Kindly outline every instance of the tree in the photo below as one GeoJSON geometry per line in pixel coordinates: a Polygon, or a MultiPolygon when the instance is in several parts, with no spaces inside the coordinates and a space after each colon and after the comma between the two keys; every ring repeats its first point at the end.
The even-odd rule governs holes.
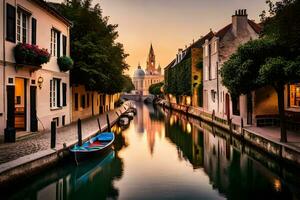
{"type": "Polygon", "coordinates": [[[152,84],[149,88],[149,92],[154,95],[156,96],[161,95],[162,95],[161,87],[162,88],[164,84],[163,82],[159,82],[161,83],[152,84]]]}
{"type": "Polygon", "coordinates": [[[125,62],[125,58],[129,55],[124,53],[124,49],[122,44],[115,42],[118,36],[118,32],[116,31],[117,25],[108,24],[108,17],[103,17],[101,8],[97,3],[93,8],[90,0],[69,0],[64,3],[55,7],[67,18],[73,22],[73,26],[70,33],[71,39],[71,56],[74,61],[74,65],[70,75],[72,84],[83,84],[88,90],[92,90],[104,93],[111,94],[122,91],[122,88],[124,80],[123,71],[129,67],[125,62]]]}
{"type": "Polygon", "coordinates": [[[134,91],[134,86],[130,77],[126,75],[124,76],[123,91],[128,93],[132,91],[133,89],[134,91]]]}
{"type": "Polygon", "coordinates": [[[264,27],[261,38],[256,40],[251,41],[239,47],[236,53],[231,56],[229,60],[225,62],[220,72],[223,84],[228,88],[232,96],[237,96],[241,94],[246,94],[256,89],[269,85],[275,89],[278,99],[278,110],[280,119],[281,133],[281,142],[287,142],[284,108],[284,88],[286,84],[296,82],[300,80],[300,22],[300,0],[284,0],[274,3],[270,0],[266,0],[269,6],[269,15],[267,18],[265,10],[261,15],[264,27]]]}

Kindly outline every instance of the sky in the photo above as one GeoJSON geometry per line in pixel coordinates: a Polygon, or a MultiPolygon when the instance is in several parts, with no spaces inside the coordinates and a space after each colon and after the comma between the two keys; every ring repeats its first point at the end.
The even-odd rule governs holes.
{"type": "MultiPolygon", "coordinates": [[[[103,16],[110,16],[110,23],[119,25],[118,28],[119,35],[118,42],[123,43],[126,53],[130,54],[126,61],[130,66],[130,70],[125,73],[133,76],[134,71],[137,67],[138,63],[145,69],[146,61],[149,51],[152,42],[156,57],[156,61],[163,69],[174,59],[179,48],[184,48],[186,44],[188,46],[192,43],[193,39],[196,40],[208,33],[210,29],[217,31],[231,22],[231,17],[237,9],[247,9],[248,18],[259,22],[259,15],[261,11],[267,8],[264,0],[93,0],[93,4],[99,3],[103,11],[103,16]]],[[[60,2],[63,0],[47,0],[54,2],[60,2]]]]}

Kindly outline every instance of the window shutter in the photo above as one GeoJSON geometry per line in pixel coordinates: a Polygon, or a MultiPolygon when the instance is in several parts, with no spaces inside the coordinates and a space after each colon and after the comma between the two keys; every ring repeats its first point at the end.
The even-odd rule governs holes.
{"type": "Polygon", "coordinates": [[[52,90],[53,84],[52,86],[53,83],[51,79],[50,81],[50,108],[52,108],[52,94],[53,88],[52,90]]]}
{"type": "Polygon", "coordinates": [[[62,83],[63,97],[63,106],[66,106],[67,104],[67,99],[66,101],[67,93],[67,84],[66,83],[62,83]]]}
{"type": "Polygon", "coordinates": [[[57,32],[57,58],[61,57],[60,56],[60,48],[61,50],[60,46],[61,47],[60,43],[61,45],[60,36],[60,32],[57,32]]]}
{"type": "Polygon", "coordinates": [[[32,18],[32,44],[35,45],[36,45],[36,33],[37,29],[36,31],[37,25],[37,20],[34,18],[32,18]]]}
{"type": "Polygon", "coordinates": [[[66,56],[67,44],[67,38],[64,34],[63,36],[63,56],[66,56]]]}
{"type": "Polygon", "coordinates": [[[56,103],[57,107],[59,107],[61,106],[60,102],[61,98],[60,94],[61,96],[61,91],[60,93],[61,89],[61,83],[60,85],[61,80],[59,79],[57,79],[57,86],[56,84],[57,89],[56,87],[57,91],[56,89],[57,95],[57,103],[56,101],[57,105],[56,103]]]}
{"type": "Polygon", "coordinates": [[[75,99],[75,111],[77,111],[79,106],[79,102],[78,99],[79,101],[78,97],[78,93],[75,93],[74,97],[75,97],[74,101],[75,99]]]}
{"type": "Polygon", "coordinates": [[[7,41],[16,42],[16,11],[15,7],[9,4],[6,4],[6,39],[7,41]]]}

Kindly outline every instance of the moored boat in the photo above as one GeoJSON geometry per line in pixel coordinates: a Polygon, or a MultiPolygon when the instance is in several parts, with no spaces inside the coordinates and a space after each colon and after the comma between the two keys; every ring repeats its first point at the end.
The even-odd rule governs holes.
{"type": "Polygon", "coordinates": [[[102,155],[108,152],[111,148],[115,139],[114,133],[112,132],[104,132],[92,138],[81,145],[82,146],[76,145],[70,149],[71,153],[73,153],[75,158],[76,162],[79,162],[90,157],[102,155]]]}
{"type": "Polygon", "coordinates": [[[130,122],[129,118],[127,117],[120,117],[118,123],[120,126],[128,126],[130,122]]]}
{"type": "Polygon", "coordinates": [[[134,113],[130,112],[127,112],[122,115],[123,116],[128,117],[131,121],[134,117],[134,113]]]}

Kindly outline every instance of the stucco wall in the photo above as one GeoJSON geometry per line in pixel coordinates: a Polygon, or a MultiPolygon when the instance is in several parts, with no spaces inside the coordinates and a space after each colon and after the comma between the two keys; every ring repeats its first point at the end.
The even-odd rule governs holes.
{"type": "Polygon", "coordinates": [[[255,96],[254,100],[255,104],[254,109],[254,114],[257,115],[263,115],[278,114],[278,104],[277,95],[275,91],[272,87],[268,86],[269,87],[262,88],[255,91],[255,96]]]}

